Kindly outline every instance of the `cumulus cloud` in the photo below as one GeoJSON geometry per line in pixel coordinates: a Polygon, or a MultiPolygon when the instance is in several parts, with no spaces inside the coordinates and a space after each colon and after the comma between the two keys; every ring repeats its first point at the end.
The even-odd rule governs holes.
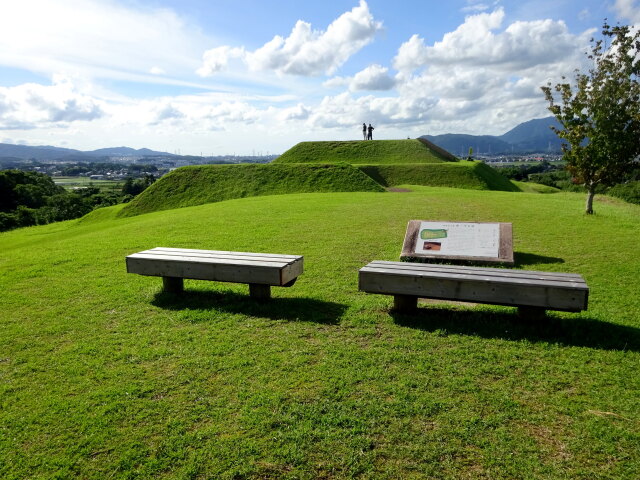
{"type": "Polygon", "coordinates": [[[99,100],[78,92],[70,80],[63,78],[55,78],[53,84],[48,86],[32,83],[28,83],[13,87],[0,87],[0,128],[9,129],[27,129],[39,127],[64,126],[72,122],[96,120],[104,115],[102,104],[99,100]]]}
{"type": "Polygon", "coordinates": [[[286,108],[281,111],[279,115],[280,120],[284,121],[297,120],[305,120],[309,118],[311,111],[309,108],[305,107],[302,103],[299,103],[295,106],[290,108],[286,108]]]}
{"type": "Polygon", "coordinates": [[[205,52],[202,67],[196,72],[203,76],[210,76],[226,68],[230,58],[242,58],[251,71],[273,71],[277,73],[304,76],[318,76],[324,74],[331,75],[354,54],[373,41],[376,34],[382,27],[382,23],[374,19],[365,0],[360,0],[359,5],[350,11],[343,14],[331,23],[326,30],[313,30],[311,24],[300,20],[296,23],[288,37],[277,36],[254,51],[246,51],[241,47],[220,46],[205,52]]]}
{"type": "Polygon", "coordinates": [[[227,68],[229,60],[236,58],[245,58],[246,53],[243,47],[234,48],[227,46],[222,46],[205,51],[203,55],[203,64],[196,72],[199,76],[206,77],[211,76],[227,68]]]}
{"type": "Polygon", "coordinates": [[[375,90],[380,91],[389,90],[394,87],[395,81],[389,74],[387,68],[377,64],[374,64],[361,71],[356,74],[350,84],[350,89],[354,91],[361,90],[375,90]]]}
{"type": "Polygon", "coordinates": [[[545,20],[524,22],[520,21],[512,23],[503,32],[495,32],[501,27],[505,14],[501,8],[489,13],[484,13],[466,17],[465,22],[454,31],[444,35],[443,39],[432,46],[425,45],[424,40],[417,35],[412,36],[409,41],[403,44],[394,60],[394,65],[398,70],[407,71],[430,65],[458,65],[483,66],[490,65],[494,68],[510,69],[521,68],[529,66],[551,64],[567,57],[567,53],[582,47],[593,31],[577,36],[570,33],[565,23],[561,21],[545,20]]]}
{"type": "Polygon", "coordinates": [[[319,128],[344,128],[353,124],[353,118],[366,118],[383,125],[387,130],[402,131],[420,129],[432,132],[454,131],[468,133],[502,133],[525,119],[550,115],[539,87],[550,81],[559,81],[562,75],[569,75],[577,68],[585,68],[584,52],[593,31],[571,34],[563,22],[548,20],[519,22],[503,25],[505,16],[502,8],[492,12],[468,16],[459,27],[443,36],[441,40],[429,44],[419,35],[414,35],[400,47],[394,61],[394,66],[399,72],[394,78],[381,65],[373,65],[351,78],[337,77],[330,80],[332,86],[348,85],[350,91],[371,90],[376,85],[392,88],[395,94],[386,97],[374,96],[353,97],[349,92],[325,98],[313,111],[307,122],[319,128]]]}
{"type": "Polygon", "coordinates": [[[155,118],[150,121],[150,124],[158,124],[165,121],[172,121],[181,119],[185,117],[184,113],[178,108],[173,104],[169,102],[165,103],[160,103],[154,108],[155,118]]]}

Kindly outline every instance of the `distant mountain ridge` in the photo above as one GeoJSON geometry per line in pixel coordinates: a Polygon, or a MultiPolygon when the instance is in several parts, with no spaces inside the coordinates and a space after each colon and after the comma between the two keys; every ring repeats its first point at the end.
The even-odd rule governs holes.
{"type": "Polygon", "coordinates": [[[0,157],[6,157],[24,160],[34,159],[40,161],[65,160],[90,160],[101,157],[124,156],[172,156],[174,155],[166,152],[154,151],[146,148],[136,149],[125,147],[118,147],[104,148],[90,151],[86,151],[50,146],[35,146],[19,145],[0,143],[0,157]]]}
{"type": "MultiPolygon", "coordinates": [[[[455,134],[431,135],[425,135],[420,137],[457,156],[466,157],[471,146],[475,154],[495,154],[518,153],[547,152],[557,153],[561,151],[561,142],[549,126],[560,126],[553,116],[529,121],[520,124],[511,130],[500,136],[455,134]]],[[[57,161],[94,161],[101,157],[126,156],[176,156],[172,153],[151,150],[147,148],[135,149],[128,147],[115,147],[105,148],[89,151],[50,146],[31,146],[0,143],[0,158],[10,158],[18,160],[57,161]]]]}
{"type": "Polygon", "coordinates": [[[562,128],[554,117],[548,117],[532,120],[522,123],[500,136],[455,134],[425,135],[421,136],[455,155],[464,157],[468,154],[469,148],[473,148],[474,154],[538,153],[546,152],[555,153],[561,152],[561,141],[550,127],[562,128]]]}

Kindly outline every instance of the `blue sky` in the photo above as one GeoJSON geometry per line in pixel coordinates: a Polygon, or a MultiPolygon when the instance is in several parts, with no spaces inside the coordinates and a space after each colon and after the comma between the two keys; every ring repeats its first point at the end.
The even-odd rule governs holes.
{"type": "Polygon", "coordinates": [[[502,134],[520,122],[549,115],[539,86],[570,76],[575,68],[588,68],[584,53],[606,17],[612,23],[639,24],[640,18],[639,0],[438,1],[326,0],[322,2],[235,0],[23,0],[6,4],[0,17],[0,142],[63,146],[85,150],[122,145],[193,154],[280,153],[299,141],[358,139],[362,122],[374,123],[376,138],[403,138],[443,133],[502,134]]]}

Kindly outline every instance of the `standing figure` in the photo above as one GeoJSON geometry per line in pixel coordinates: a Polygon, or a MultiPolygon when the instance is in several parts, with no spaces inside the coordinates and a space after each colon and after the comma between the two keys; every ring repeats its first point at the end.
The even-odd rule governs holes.
{"type": "Polygon", "coordinates": [[[367,128],[366,123],[363,123],[362,127],[363,135],[363,139],[366,140],[367,140],[367,128]]]}
{"type": "Polygon", "coordinates": [[[372,133],[374,129],[374,127],[370,124],[369,123],[368,130],[368,134],[367,138],[368,140],[372,140],[372,133]]]}

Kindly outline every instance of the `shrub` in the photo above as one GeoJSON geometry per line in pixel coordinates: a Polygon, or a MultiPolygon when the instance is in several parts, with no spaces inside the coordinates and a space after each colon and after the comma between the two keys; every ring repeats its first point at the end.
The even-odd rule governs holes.
{"type": "Polygon", "coordinates": [[[617,185],[608,190],[607,194],[614,196],[623,200],[627,202],[636,204],[640,204],[640,181],[634,181],[626,183],[617,185]]]}

